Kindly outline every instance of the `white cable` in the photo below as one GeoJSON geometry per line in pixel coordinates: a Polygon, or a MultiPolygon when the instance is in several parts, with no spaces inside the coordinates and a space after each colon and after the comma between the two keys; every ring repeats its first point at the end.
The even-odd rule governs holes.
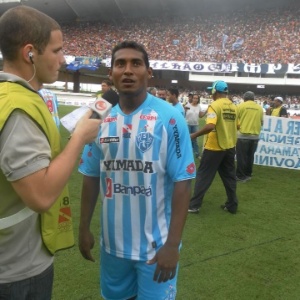
{"type": "Polygon", "coordinates": [[[26,82],[30,83],[28,82],[32,81],[36,74],[36,68],[34,64],[32,65],[34,70],[33,76],[26,82]]]}

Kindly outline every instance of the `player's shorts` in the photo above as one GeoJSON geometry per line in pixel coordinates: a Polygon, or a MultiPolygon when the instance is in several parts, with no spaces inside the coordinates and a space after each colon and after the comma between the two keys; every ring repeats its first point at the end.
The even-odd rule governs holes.
{"type": "Polygon", "coordinates": [[[109,300],[125,300],[135,296],[137,296],[136,300],[175,300],[176,294],[176,285],[177,281],[178,267],[174,278],[166,282],[159,283],[153,280],[156,264],[149,265],[144,261],[135,261],[113,256],[107,253],[102,248],[101,253],[101,260],[100,269],[101,277],[100,275],[101,292],[104,299],[109,300]]]}

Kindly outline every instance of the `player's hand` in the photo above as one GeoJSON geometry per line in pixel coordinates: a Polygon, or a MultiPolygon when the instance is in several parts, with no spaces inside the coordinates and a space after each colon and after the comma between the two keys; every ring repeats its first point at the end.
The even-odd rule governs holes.
{"type": "Polygon", "coordinates": [[[150,265],[155,263],[157,264],[154,275],[153,280],[159,282],[157,283],[165,282],[174,278],[176,274],[177,265],[179,260],[179,252],[178,247],[172,246],[166,244],[161,248],[160,248],[156,255],[155,255],[153,259],[152,259],[146,262],[150,265]]]}
{"type": "Polygon", "coordinates": [[[81,230],[80,228],[79,233],[79,249],[81,253],[81,255],[87,260],[91,260],[89,261],[95,262],[95,260],[92,255],[91,253],[91,249],[93,249],[95,241],[94,238],[93,234],[89,231],[91,230],[81,230]]]}

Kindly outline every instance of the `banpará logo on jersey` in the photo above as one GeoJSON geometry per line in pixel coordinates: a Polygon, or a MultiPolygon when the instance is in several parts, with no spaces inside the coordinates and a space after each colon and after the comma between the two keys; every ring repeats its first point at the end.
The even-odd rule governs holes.
{"type": "Polygon", "coordinates": [[[144,152],[148,151],[151,147],[153,143],[154,138],[152,134],[149,132],[140,132],[136,137],[136,145],[140,151],[141,150],[144,154],[144,152]]]}
{"type": "Polygon", "coordinates": [[[131,195],[135,196],[140,195],[148,196],[146,197],[152,196],[152,188],[139,185],[140,186],[135,186],[123,185],[119,183],[114,183],[111,178],[106,178],[106,190],[105,197],[107,198],[111,198],[116,194],[131,195]]]}
{"type": "Polygon", "coordinates": [[[119,143],[120,139],[120,138],[115,136],[113,137],[103,137],[99,139],[100,144],[107,143],[119,143]]]}
{"type": "Polygon", "coordinates": [[[117,160],[109,160],[103,161],[104,166],[106,171],[121,171],[119,170],[128,171],[133,171],[146,173],[150,173],[150,174],[154,173],[153,166],[153,162],[149,161],[133,160],[128,160],[122,159],[124,160],[119,160],[115,159],[117,160]]]}
{"type": "Polygon", "coordinates": [[[124,126],[123,124],[122,130],[123,138],[130,138],[131,136],[132,128],[132,124],[125,124],[124,126]]]}

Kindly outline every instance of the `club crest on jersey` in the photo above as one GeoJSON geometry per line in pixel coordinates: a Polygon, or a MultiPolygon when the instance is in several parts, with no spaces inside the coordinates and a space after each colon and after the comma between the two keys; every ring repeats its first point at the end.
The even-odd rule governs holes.
{"type": "Polygon", "coordinates": [[[140,132],[136,137],[136,145],[143,153],[147,151],[151,148],[154,139],[152,134],[148,132],[140,132]]]}

